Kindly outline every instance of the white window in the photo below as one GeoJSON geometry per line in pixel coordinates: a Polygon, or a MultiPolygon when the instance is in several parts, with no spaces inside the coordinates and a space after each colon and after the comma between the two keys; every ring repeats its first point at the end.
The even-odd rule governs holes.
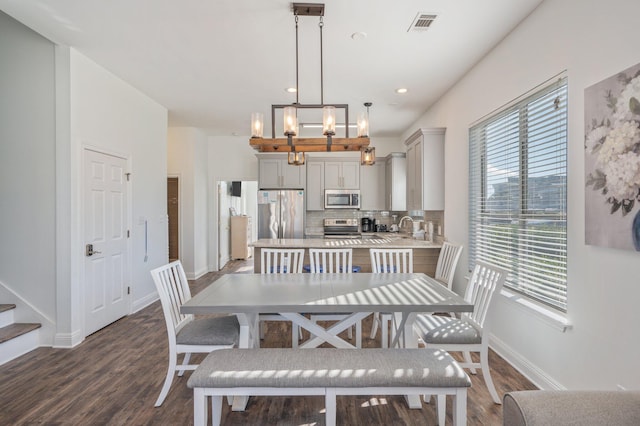
{"type": "Polygon", "coordinates": [[[506,287],[565,312],[567,304],[566,257],[567,239],[566,227],[567,143],[567,77],[562,77],[507,105],[471,127],[469,133],[469,234],[470,238],[469,267],[473,268],[477,260],[489,262],[509,271],[506,287]]]}

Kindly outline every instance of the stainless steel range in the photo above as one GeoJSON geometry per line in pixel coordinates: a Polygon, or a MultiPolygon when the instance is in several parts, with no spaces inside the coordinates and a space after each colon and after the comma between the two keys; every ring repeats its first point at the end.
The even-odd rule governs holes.
{"type": "Polygon", "coordinates": [[[358,228],[358,219],[328,219],[324,219],[324,238],[347,239],[351,239],[362,238],[358,228]]]}

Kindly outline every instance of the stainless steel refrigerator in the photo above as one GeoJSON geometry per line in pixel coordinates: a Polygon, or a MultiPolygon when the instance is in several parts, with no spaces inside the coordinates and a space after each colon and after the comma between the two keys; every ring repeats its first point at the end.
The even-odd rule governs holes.
{"type": "Polygon", "coordinates": [[[304,190],[258,190],[258,210],[257,214],[258,226],[258,239],[264,239],[291,238],[304,238],[304,217],[305,213],[304,196],[304,190]]]}

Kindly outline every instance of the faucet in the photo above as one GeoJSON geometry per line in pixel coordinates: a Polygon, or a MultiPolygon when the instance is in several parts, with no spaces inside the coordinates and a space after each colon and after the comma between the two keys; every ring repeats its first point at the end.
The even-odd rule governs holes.
{"type": "Polygon", "coordinates": [[[399,229],[402,229],[403,222],[405,219],[409,219],[413,224],[413,219],[409,216],[403,216],[400,220],[398,225],[399,229]]]}

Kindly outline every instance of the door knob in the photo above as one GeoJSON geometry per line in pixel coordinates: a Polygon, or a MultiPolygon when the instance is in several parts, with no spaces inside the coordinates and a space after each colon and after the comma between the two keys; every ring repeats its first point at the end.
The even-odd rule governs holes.
{"type": "Polygon", "coordinates": [[[92,256],[94,254],[98,254],[102,253],[98,251],[94,251],[93,246],[93,244],[86,244],[85,251],[85,256],[90,257],[88,256],[92,256]]]}

